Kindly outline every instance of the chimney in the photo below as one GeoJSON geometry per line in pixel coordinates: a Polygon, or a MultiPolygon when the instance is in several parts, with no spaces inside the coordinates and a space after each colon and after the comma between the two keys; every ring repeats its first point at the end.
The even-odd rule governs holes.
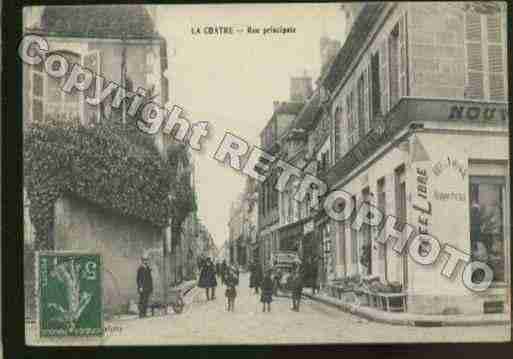
{"type": "Polygon", "coordinates": [[[324,36],[320,38],[321,73],[323,73],[325,69],[332,60],[337,54],[341,47],[340,41],[324,36]]]}
{"type": "Polygon", "coordinates": [[[311,77],[305,73],[303,76],[295,77],[291,77],[290,82],[290,102],[306,102],[313,92],[312,81],[311,77]]]}

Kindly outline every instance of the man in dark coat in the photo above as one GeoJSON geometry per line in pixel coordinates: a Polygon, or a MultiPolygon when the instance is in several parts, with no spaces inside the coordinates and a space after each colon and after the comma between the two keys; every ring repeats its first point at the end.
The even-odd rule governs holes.
{"type": "Polygon", "coordinates": [[[295,311],[299,312],[300,302],[302,294],[303,284],[303,276],[304,272],[301,267],[297,267],[293,272],[291,281],[292,283],[292,310],[295,311]]]}
{"type": "Polygon", "coordinates": [[[151,269],[149,265],[149,260],[147,255],[143,255],[141,259],[142,263],[139,267],[137,273],[137,285],[139,296],[139,317],[141,318],[146,317],[146,314],[149,298],[153,290],[153,281],[152,276],[151,269]]]}
{"type": "Polygon", "coordinates": [[[207,300],[215,300],[215,289],[217,286],[217,282],[216,278],[215,267],[211,259],[207,258],[201,270],[199,279],[198,283],[198,287],[206,289],[206,296],[207,300]]]}

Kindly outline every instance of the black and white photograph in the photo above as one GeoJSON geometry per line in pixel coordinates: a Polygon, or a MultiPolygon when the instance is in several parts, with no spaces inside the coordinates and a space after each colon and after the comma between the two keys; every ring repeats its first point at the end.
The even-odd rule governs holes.
{"type": "Polygon", "coordinates": [[[435,2],[383,2],[82,5],[44,5],[23,7],[23,35],[15,54],[22,63],[23,119],[23,233],[18,236],[23,250],[24,325],[26,346],[123,346],[438,343],[510,342],[511,338],[511,237],[507,2],[497,1],[435,2]]]}

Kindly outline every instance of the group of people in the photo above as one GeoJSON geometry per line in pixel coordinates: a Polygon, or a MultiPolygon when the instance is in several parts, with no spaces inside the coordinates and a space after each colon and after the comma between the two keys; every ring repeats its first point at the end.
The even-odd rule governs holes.
{"type": "MultiPolygon", "coordinates": [[[[225,260],[221,263],[214,264],[211,258],[200,258],[198,264],[200,273],[198,283],[198,287],[205,288],[206,298],[207,301],[216,299],[215,292],[217,285],[217,277],[220,277],[222,284],[226,286],[225,295],[227,302],[227,311],[233,311],[237,294],[236,288],[239,283],[239,271],[237,267],[228,265],[225,260]]],[[[265,270],[265,274],[262,276],[260,266],[256,263],[250,264],[250,275],[249,286],[253,289],[255,294],[260,294],[260,300],[263,312],[270,312],[273,296],[280,285],[281,271],[270,268],[265,270]]],[[[153,290],[153,281],[148,256],[144,255],[141,259],[142,262],[137,272],[137,287],[139,295],[139,317],[145,317],[148,305],[149,298],[153,290]]],[[[304,278],[304,270],[297,264],[292,270],[290,278],[288,282],[291,290],[292,304],[292,310],[299,311],[301,297],[303,288],[304,278]]]]}
{"type": "Polygon", "coordinates": [[[235,299],[237,295],[236,287],[239,282],[239,272],[238,268],[229,265],[224,261],[215,265],[209,257],[200,262],[200,273],[198,283],[198,287],[205,288],[207,301],[215,299],[215,289],[217,286],[217,277],[221,277],[221,282],[226,286],[225,295],[227,302],[227,311],[234,311],[235,299]]]}
{"type": "MultiPolygon", "coordinates": [[[[263,305],[262,312],[271,311],[271,303],[276,290],[280,287],[281,273],[278,269],[273,274],[273,268],[268,268],[265,272],[265,274],[262,279],[260,268],[257,263],[253,263],[250,267],[250,288],[254,288],[255,294],[261,293],[260,300],[263,305]]],[[[292,307],[291,309],[295,311],[299,311],[300,302],[303,288],[303,277],[302,270],[300,266],[293,267],[289,281],[291,288],[292,307]]]]}

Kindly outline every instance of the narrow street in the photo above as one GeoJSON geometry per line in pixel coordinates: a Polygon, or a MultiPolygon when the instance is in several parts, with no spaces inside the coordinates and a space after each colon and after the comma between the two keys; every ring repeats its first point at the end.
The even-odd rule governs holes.
{"type": "MultiPolygon", "coordinates": [[[[102,345],[130,345],[141,344],[145,345],[200,344],[250,344],[323,343],[389,342],[427,341],[446,342],[479,341],[484,340],[482,327],[454,327],[426,328],[403,326],[395,326],[371,322],[322,304],[306,299],[302,301],[301,311],[297,313],[290,310],[290,299],[281,297],[273,298],[271,313],[263,313],[259,295],[255,295],[248,287],[249,278],[248,274],[241,274],[234,312],[226,312],[225,305],[224,286],[217,286],[216,300],[207,302],[203,290],[196,289],[186,301],[192,302],[181,315],[156,316],[144,319],[116,320],[105,325],[121,328],[117,332],[113,332],[103,341],[102,345]]],[[[487,330],[490,338],[503,338],[507,340],[507,328],[502,326],[489,326],[487,330]]]]}

